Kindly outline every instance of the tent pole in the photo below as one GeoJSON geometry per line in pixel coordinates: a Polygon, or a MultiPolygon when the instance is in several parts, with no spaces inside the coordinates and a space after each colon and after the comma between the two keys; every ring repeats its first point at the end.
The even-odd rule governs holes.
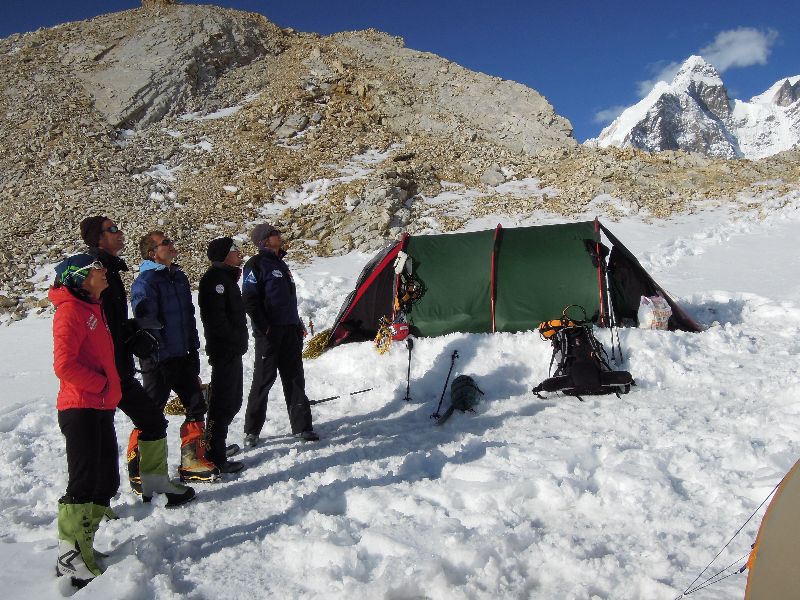
{"type": "Polygon", "coordinates": [[[600,312],[599,319],[599,323],[601,327],[606,326],[605,304],[603,290],[602,264],[600,242],[600,228],[599,219],[596,217],[594,221],[596,249],[596,255],[598,274],[598,288],[600,305],[599,308],[600,312]]]}
{"type": "Polygon", "coordinates": [[[490,300],[492,333],[496,333],[496,287],[497,283],[496,278],[497,258],[500,239],[502,232],[502,224],[497,224],[494,234],[492,254],[491,260],[490,285],[490,300]]]}

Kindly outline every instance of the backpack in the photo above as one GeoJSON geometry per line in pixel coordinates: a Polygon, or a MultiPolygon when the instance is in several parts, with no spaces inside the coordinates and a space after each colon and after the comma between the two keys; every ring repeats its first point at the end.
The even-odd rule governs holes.
{"type": "MultiPolygon", "coordinates": [[[[484,395],[484,393],[476,384],[472,377],[465,375],[460,375],[453,380],[450,390],[450,405],[445,412],[440,415],[438,411],[441,405],[441,401],[436,413],[430,416],[436,419],[436,425],[443,425],[452,415],[455,410],[474,412],[474,407],[478,404],[480,395],[484,395]]],[[[453,361],[457,356],[457,350],[454,354],[453,361]]],[[[443,389],[442,400],[444,395],[443,389]]]]}
{"type": "Polygon", "coordinates": [[[553,374],[531,390],[542,399],[540,392],[561,392],[566,395],[576,396],[580,401],[584,395],[595,395],[628,393],[635,383],[630,373],[626,371],[615,371],[610,367],[606,351],[601,342],[593,335],[591,321],[571,319],[567,317],[568,306],[561,319],[543,322],[539,327],[541,338],[551,342],[553,349],[549,372],[553,374]],[[553,373],[553,364],[557,365],[553,373]]]}
{"type": "Polygon", "coordinates": [[[466,375],[460,375],[452,381],[450,392],[451,406],[462,411],[473,411],[474,406],[476,406],[480,400],[479,396],[484,394],[470,376],[466,375]]]}

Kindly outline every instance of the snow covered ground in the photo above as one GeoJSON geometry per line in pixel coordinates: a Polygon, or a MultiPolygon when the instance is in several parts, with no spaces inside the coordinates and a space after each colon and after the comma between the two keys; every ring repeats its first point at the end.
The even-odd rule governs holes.
{"type": "MultiPolygon", "coordinates": [[[[768,217],[711,208],[693,215],[648,224],[632,217],[606,224],[639,257],[646,269],[708,329],[699,335],[627,329],[620,333],[625,362],[639,384],[628,396],[591,399],[537,398],[529,390],[546,376],[551,351],[536,333],[450,336],[417,340],[413,359],[410,403],[404,402],[407,352],[400,344],[381,357],[369,343],[347,345],[306,363],[309,397],[318,398],[372,387],[372,391],[313,407],[320,443],[306,445],[288,437],[288,417],[276,385],[261,445],[241,455],[248,469],[215,484],[198,486],[199,500],[180,510],[142,504],[124,485],[114,504],[122,519],[101,525],[96,546],[111,553],[109,570],[74,597],[127,599],[168,598],[412,598],[673,599],[681,593],[771,491],[800,454],[799,356],[800,352],[800,262],[796,259],[800,193],[780,199],[756,198],[772,207],[768,217]],[[457,413],[441,428],[430,424],[455,349],[460,355],[454,372],[472,374],[486,394],[475,415],[457,413]]],[[[52,372],[51,316],[30,317],[0,330],[0,583],[6,600],[60,598],[73,592],[54,576],[56,549],[56,503],[65,488],[65,458],[54,406],[58,383],[52,372]]],[[[329,326],[367,257],[353,254],[295,268],[303,314],[321,328],[329,326]]],[[[741,565],[755,537],[763,508],[713,566],[741,565]]],[[[747,574],[740,574],[691,596],[716,599],[742,597],[747,574]]],[[[179,417],[170,417],[170,466],[177,467],[179,417]]],[[[126,445],[130,422],[119,412],[116,420],[121,449],[126,445]]],[[[232,441],[241,442],[242,414],[232,424],[232,441]]],[[[535,214],[527,222],[553,218],[535,214]]]]}

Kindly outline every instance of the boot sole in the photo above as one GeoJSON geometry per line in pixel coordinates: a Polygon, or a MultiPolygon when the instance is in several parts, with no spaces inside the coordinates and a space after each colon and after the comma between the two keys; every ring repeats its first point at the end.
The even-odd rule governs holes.
{"type": "Polygon", "coordinates": [[[223,474],[232,474],[240,472],[245,469],[245,465],[240,463],[240,465],[236,468],[228,468],[226,469],[220,468],[220,473],[223,474]]]}
{"type": "MultiPolygon", "coordinates": [[[[165,506],[167,508],[176,508],[184,505],[196,499],[196,494],[192,494],[192,496],[182,500],[176,502],[170,499],[165,506]]],[[[153,497],[142,496],[143,503],[151,503],[153,497]]]]}
{"type": "Polygon", "coordinates": [[[185,475],[180,472],[179,477],[181,482],[190,482],[209,483],[213,483],[219,479],[219,474],[210,475],[185,475]]]}

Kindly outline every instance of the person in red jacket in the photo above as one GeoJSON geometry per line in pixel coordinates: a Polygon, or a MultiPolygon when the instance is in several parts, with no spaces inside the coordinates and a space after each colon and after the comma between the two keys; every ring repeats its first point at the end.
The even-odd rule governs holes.
{"type": "Polygon", "coordinates": [[[101,572],[93,546],[94,536],[103,517],[114,517],[109,505],[120,485],[117,442],[114,421],[115,410],[121,397],[120,379],[116,368],[113,342],[102,311],[99,294],[108,286],[105,267],[89,254],[77,254],[62,261],[56,268],[56,280],[48,295],[56,309],[53,321],[54,351],[54,371],[60,382],[57,404],[59,426],[65,438],[68,478],[66,493],[58,502],[58,551],[57,574],[71,577],[73,586],[82,587],[101,572]]]}

